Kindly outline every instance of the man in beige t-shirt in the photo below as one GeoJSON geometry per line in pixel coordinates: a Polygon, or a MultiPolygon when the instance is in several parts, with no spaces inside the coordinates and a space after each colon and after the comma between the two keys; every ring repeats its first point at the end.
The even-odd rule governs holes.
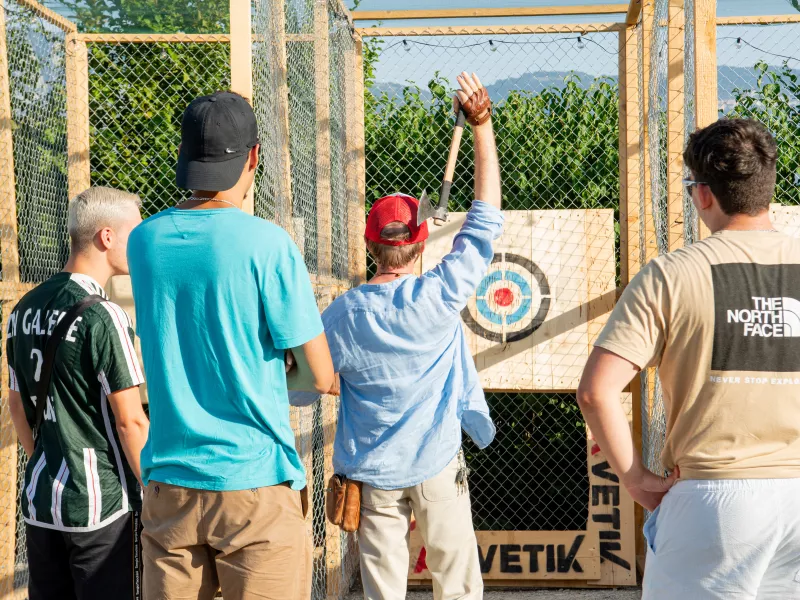
{"type": "Polygon", "coordinates": [[[722,120],[691,135],[684,157],[693,177],[685,182],[699,215],[714,235],[691,246],[651,261],[628,286],[599,338],[585,369],[577,400],[598,443],[633,498],[653,513],[644,528],[648,547],[643,599],[800,599],[800,241],[776,232],[769,218],[769,206],[775,190],[777,149],[771,134],[757,121],[722,120]],[[664,478],[647,470],[636,452],[619,396],[639,370],[658,366],[667,419],[663,466],[672,475],[664,478]]]}

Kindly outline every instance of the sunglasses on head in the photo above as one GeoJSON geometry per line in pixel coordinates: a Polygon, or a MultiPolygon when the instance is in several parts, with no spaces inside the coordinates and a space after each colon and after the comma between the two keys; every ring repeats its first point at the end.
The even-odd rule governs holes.
{"type": "Polygon", "coordinates": [[[691,194],[693,187],[700,185],[708,185],[706,182],[698,181],[691,179],[683,179],[682,182],[685,187],[687,192],[691,194]]]}

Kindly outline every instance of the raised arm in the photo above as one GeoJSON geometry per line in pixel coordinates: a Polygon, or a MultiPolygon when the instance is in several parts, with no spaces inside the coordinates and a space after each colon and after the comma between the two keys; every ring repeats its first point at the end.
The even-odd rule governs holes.
{"type": "Polygon", "coordinates": [[[472,108],[472,117],[468,111],[468,116],[473,127],[474,141],[475,182],[475,198],[489,204],[498,209],[501,207],[501,181],[499,163],[491,115],[491,110],[488,94],[475,73],[470,75],[464,72],[456,78],[463,89],[457,91],[457,95],[454,99],[454,107],[457,112],[462,107],[466,110],[472,108]]]}
{"type": "Polygon", "coordinates": [[[456,111],[463,109],[474,132],[475,164],[475,201],[460,231],[455,237],[452,250],[440,264],[424,275],[430,278],[439,279],[442,286],[442,299],[446,307],[457,312],[463,309],[485,275],[494,256],[493,242],[502,234],[503,217],[500,212],[501,194],[500,172],[491,116],[491,103],[487,92],[476,75],[469,75],[465,72],[456,77],[461,87],[454,99],[454,107],[456,111]]]}

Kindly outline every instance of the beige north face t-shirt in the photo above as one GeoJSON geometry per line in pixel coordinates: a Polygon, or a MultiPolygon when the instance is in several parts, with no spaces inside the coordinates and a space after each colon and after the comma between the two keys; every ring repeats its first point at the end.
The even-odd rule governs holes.
{"type": "Polygon", "coordinates": [[[659,366],[666,416],[666,442],[661,461],[671,471],[678,464],[683,479],[800,478],[800,241],[775,232],[723,231],[691,246],[653,260],[629,283],[596,344],[642,367],[659,366]]]}

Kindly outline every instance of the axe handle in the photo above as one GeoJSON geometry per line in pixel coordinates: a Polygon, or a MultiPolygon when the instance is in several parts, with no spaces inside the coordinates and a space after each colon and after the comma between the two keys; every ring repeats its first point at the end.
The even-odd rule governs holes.
{"type": "MultiPolygon", "coordinates": [[[[464,111],[460,109],[457,119],[454,131],[447,163],[444,176],[440,195],[439,208],[446,210],[448,203],[458,157],[466,119],[464,111]]],[[[442,219],[434,218],[435,225],[440,226],[446,222],[442,219]]]]}

